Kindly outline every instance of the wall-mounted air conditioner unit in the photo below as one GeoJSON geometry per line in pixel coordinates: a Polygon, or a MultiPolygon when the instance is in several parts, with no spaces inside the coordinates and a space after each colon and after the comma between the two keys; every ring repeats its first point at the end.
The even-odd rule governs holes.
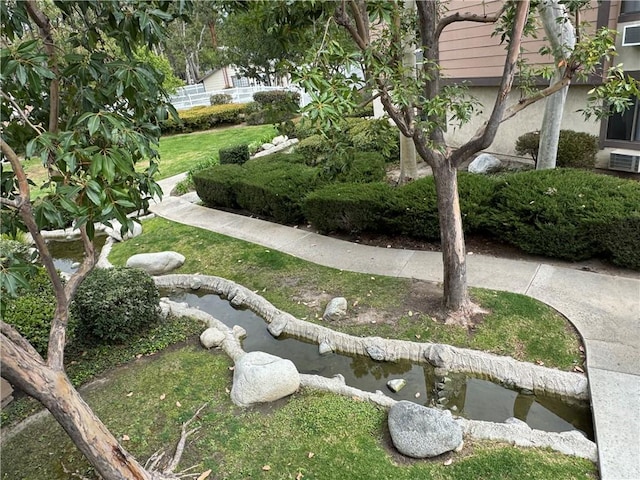
{"type": "Polygon", "coordinates": [[[621,46],[640,46],[640,24],[625,25],[623,29],[622,42],[621,46]]]}
{"type": "Polygon", "coordinates": [[[610,154],[609,165],[609,169],[629,172],[636,173],[640,173],[640,151],[626,150],[613,150],[610,154]]]}

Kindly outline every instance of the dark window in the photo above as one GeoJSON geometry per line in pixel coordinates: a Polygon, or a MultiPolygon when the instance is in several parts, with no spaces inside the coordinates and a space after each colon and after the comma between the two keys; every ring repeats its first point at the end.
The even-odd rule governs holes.
{"type": "Polygon", "coordinates": [[[634,105],[621,114],[613,114],[608,121],[606,140],[633,141],[640,141],[640,103],[637,99],[634,105]]]}
{"type": "Polygon", "coordinates": [[[621,9],[621,13],[636,13],[640,12],[640,0],[623,0],[622,2],[621,9]]]}
{"type": "Polygon", "coordinates": [[[249,82],[248,78],[244,77],[239,77],[233,76],[231,77],[233,86],[237,88],[240,87],[247,87],[249,86],[249,82]]]}

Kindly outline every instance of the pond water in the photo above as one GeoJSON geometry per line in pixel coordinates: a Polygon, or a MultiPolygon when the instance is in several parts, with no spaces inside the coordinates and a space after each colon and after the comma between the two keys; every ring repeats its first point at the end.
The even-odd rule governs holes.
{"type": "MultiPolygon", "coordinates": [[[[47,243],[50,253],[54,260],[54,264],[57,269],[64,273],[73,273],[78,269],[73,266],[83,261],[84,255],[84,249],[81,241],[75,239],[70,241],[54,240],[49,240],[47,243]]],[[[100,251],[106,242],[107,236],[105,235],[96,236],[94,240],[96,251],[100,251]]]]}
{"type": "Polygon", "coordinates": [[[409,361],[391,362],[377,362],[366,356],[333,353],[320,355],[317,344],[285,335],[275,338],[268,332],[265,321],[248,310],[234,308],[225,300],[216,295],[202,292],[179,291],[161,293],[178,302],[187,302],[191,307],[201,309],[229,326],[239,325],[246,330],[247,336],[242,343],[245,351],[262,351],[292,360],[300,373],[331,377],[339,373],[344,376],[347,385],[371,392],[378,390],[397,400],[406,400],[429,406],[437,401],[457,414],[470,419],[501,422],[510,417],[516,417],[535,429],[558,432],[578,429],[585,433],[590,439],[594,439],[590,408],[588,403],[554,396],[524,393],[509,389],[485,379],[472,377],[466,374],[447,374],[446,378],[437,376],[430,365],[414,364],[409,361]],[[396,378],[404,378],[408,384],[396,394],[386,386],[387,381],[396,378]]]}

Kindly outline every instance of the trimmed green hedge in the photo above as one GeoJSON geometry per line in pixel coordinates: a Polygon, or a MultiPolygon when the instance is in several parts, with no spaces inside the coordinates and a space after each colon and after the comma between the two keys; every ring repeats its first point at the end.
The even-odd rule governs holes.
{"type": "Polygon", "coordinates": [[[178,112],[180,121],[168,120],[161,124],[161,130],[163,134],[190,133],[196,131],[208,130],[223,124],[237,124],[243,121],[246,108],[244,104],[219,104],[221,105],[204,106],[196,107],[178,112]]]}
{"type": "Polygon", "coordinates": [[[321,181],[316,168],[297,163],[267,161],[267,162],[254,161],[245,164],[245,174],[235,183],[235,192],[238,205],[243,209],[260,216],[271,218],[277,222],[287,224],[296,224],[303,221],[302,202],[305,196],[320,185],[321,181]]]}
{"type": "MultiPolygon", "coordinates": [[[[598,137],[584,132],[578,132],[571,130],[560,130],[559,134],[556,163],[556,167],[563,167],[593,169],[596,161],[596,155],[599,149],[598,142],[598,137]]],[[[516,151],[519,155],[530,155],[536,164],[539,150],[540,132],[536,131],[523,134],[517,139],[515,147],[516,151]]]]}
{"type": "Polygon", "coordinates": [[[375,183],[339,183],[327,185],[309,194],[303,202],[303,210],[306,220],[321,232],[325,233],[338,231],[347,232],[384,232],[387,228],[387,214],[389,198],[393,196],[393,188],[386,183],[379,182],[375,183]]]}
{"type": "Polygon", "coordinates": [[[198,195],[205,205],[212,207],[220,207],[232,209],[239,208],[236,198],[236,184],[245,175],[245,170],[241,165],[235,164],[229,164],[225,165],[215,165],[207,169],[202,170],[193,174],[193,180],[198,195]]]}
{"type": "Polygon", "coordinates": [[[219,158],[220,164],[242,164],[249,160],[250,156],[249,152],[249,148],[247,144],[239,144],[241,145],[232,146],[219,149],[219,158]]]}
{"type": "Polygon", "coordinates": [[[636,268],[640,263],[626,248],[617,229],[625,225],[630,238],[640,239],[640,228],[635,220],[640,214],[640,183],[573,169],[549,170],[524,172],[504,177],[498,184],[492,201],[493,215],[492,225],[497,235],[527,252],[575,261],[602,255],[612,256],[620,264],[622,257],[631,268],[636,268]]]}

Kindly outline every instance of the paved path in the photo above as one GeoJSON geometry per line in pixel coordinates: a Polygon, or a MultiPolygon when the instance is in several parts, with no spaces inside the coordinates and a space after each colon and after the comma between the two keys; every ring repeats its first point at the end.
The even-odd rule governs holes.
{"type": "MultiPolygon", "coordinates": [[[[570,319],[584,339],[601,478],[605,480],[640,480],[640,275],[618,276],[606,275],[540,263],[469,254],[467,261],[469,285],[524,294],[542,301],[553,307],[570,319]]],[[[181,176],[159,182],[167,196],[150,209],[158,215],[173,221],[201,228],[268,247],[322,265],[351,271],[442,282],[442,262],[441,253],[381,248],[351,243],[305,231],[196,205],[181,198],[167,195],[181,176]]]]}

